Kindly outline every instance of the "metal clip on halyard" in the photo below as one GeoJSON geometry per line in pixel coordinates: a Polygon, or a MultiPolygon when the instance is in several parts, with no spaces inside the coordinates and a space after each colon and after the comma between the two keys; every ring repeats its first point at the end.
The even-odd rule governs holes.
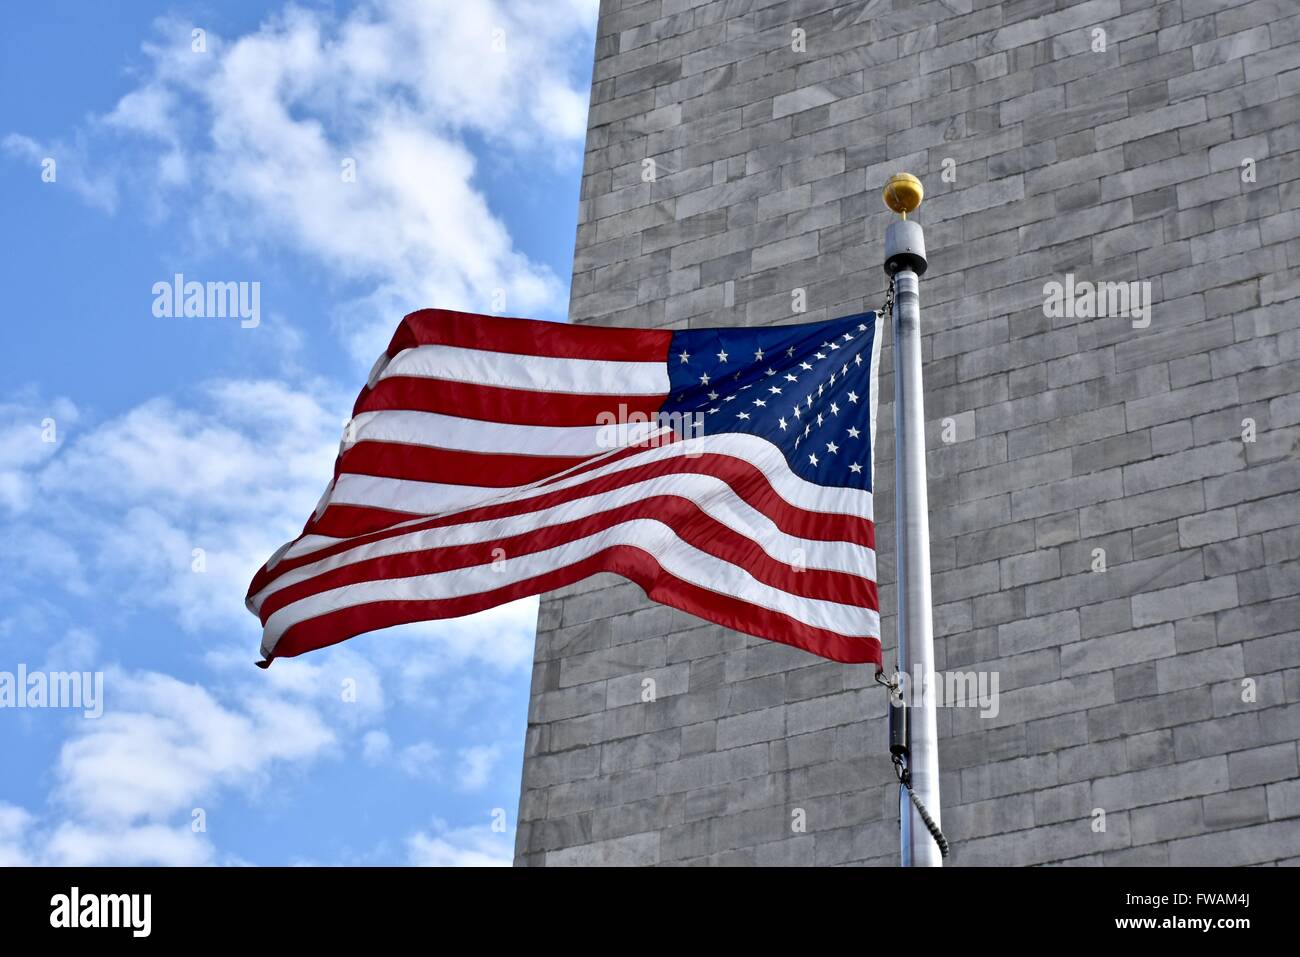
{"type": "Polygon", "coordinates": [[[895,295],[895,279],[893,274],[889,274],[888,287],[885,300],[877,314],[878,321],[885,320],[892,316],[892,312],[895,295]]]}
{"type": "Polygon", "coordinates": [[[910,754],[910,732],[909,709],[901,693],[901,685],[897,680],[886,677],[881,672],[875,676],[875,681],[889,689],[889,746],[891,759],[900,783],[906,788],[909,798],[938,846],[942,857],[947,858],[950,848],[949,843],[912,787],[910,771],[907,764],[910,754]]]}

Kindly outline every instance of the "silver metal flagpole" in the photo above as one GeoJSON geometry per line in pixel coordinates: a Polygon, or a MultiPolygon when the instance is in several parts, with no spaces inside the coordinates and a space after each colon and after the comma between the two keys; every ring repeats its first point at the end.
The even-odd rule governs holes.
{"type": "MultiPolygon", "coordinates": [[[[885,204],[903,218],[888,225],[884,268],[894,283],[893,309],[894,381],[895,392],[897,600],[898,610],[898,668],[907,694],[910,751],[904,760],[916,796],[928,810],[937,828],[941,824],[935,701],[925,428],[918,278],[927,268],[922,227],[906,217],[922,203],[923,191],[920,181],[907,173],[893,175],[884,190],[885,204]]],[[[900,846],[902,866],[942,866],[941,850],[905,790],[900,784],[900,846]]]]}

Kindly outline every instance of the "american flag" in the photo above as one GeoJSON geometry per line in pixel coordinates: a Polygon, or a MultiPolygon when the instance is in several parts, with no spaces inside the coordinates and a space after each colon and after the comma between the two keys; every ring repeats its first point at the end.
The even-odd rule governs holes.
{"type": "Polygon", "coordinates": [[[639,584],[651,599],[738,631],[798,647],[835,661],[881,663],[872,499],[879,334],[875,312],[801,325],[671,331],[580,326],[426,309],[405,316],[357,400],[340,448],[332,481],[300,536],[278,549],[251,582],[246,605],[263,623],[262,665],[392,625],[465,615],[611,571],[639,584]]]}

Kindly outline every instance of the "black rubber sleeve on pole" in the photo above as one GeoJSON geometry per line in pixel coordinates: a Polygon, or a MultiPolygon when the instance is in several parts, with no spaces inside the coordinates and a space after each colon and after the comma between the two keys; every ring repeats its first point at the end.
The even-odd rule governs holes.
{"type": "Polygon", "coordinates": [[[895,700],[891,697],[889,704],[889,747],[891,756],[906,757],[910,754],[910,722],[907,708],[904,702],[895,700]]]}

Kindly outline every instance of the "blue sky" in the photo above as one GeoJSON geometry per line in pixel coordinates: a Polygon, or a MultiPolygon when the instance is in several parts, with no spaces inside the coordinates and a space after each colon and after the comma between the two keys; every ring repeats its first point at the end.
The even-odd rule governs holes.
{"type": "Polygon", "coordinates": [[[296,534],[326,485],[343,422],[370,366],[403,313],[428,305],[563,320],[566,310],[596,16],[596,0],[326,3],[103,4],[55,1],[12,9],[0,39],[0,278],[7,293],[0,352],[0,669],[102,671],[105,714],[96,719],[59,709],[0,709],[0,864],[506,863],[511,859],[537,603],[526,601],[467,619],[390,629],[260,671],[255,666],[260,628],[242,604],[247,580],[273,549],[296,534]],[[237,318],[156,318],[153,287],[179,272],[188,280],[260,283],[259,324],[246,329],[237,318]]]}

